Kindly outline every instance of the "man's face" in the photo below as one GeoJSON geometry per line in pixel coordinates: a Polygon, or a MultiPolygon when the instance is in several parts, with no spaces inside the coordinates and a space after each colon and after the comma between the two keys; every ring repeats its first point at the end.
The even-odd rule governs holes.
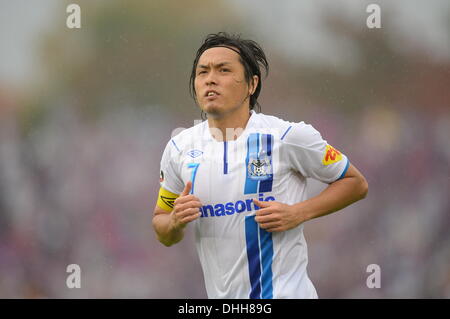
{"type": "Polygon", "coordinates": [[[196,70],[196,75],[194,84],[198,103],[201,109],[210,115],[215,116],[220,116],[241,107],[244,103],[248,105],[250,97],[246,98],[249,94],[254,92],[253,86],[249,86],[245,80],[244,71],[244,67],[239,60],[239,55],[231,49],[220,47],[214,47],[203,52],[198,62],[196,70]]]}

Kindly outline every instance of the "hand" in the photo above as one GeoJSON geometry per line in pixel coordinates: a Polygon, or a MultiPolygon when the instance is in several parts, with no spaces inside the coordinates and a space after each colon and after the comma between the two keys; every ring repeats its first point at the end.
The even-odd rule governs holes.
{"type": "Polygon", "coordinates": [[[195,195],[189,194],[192,187],[192,181],[188,181],[183,191],[178,198],[174,201],[174,208],[171,213],[172,221],[174,228],[183,228],[190,222],[198,218],[201,214],[199,208],[203,206],[200,201],[195,195]]]}
{"type": "Polygon", "coordinates": [[[269,232],[274,232],[285,231],[293,228],[297,226],[304,221],[301,217],[301,214],[294,210],[293,206],[278,202],[274,201],[260,201],[253,198],[253,201],[260,209],[256,211],[256,215],[255,220],[259,225],[262,228],[269,232]]]}

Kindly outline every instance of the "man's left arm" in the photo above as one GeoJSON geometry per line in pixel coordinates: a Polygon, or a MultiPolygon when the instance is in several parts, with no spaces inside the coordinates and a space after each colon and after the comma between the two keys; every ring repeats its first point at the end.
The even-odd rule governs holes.
{"type": "Polygon", "coordinates": [[[362,174],[351,164],[350,165],[344,177],[332,183],[323,191],[320,194],[305,201],[292,205],[292,209],[301,217],[299,222],[302,222],[333,213],[346,207],[355,202],[365,198],[368,192],[368,183],[362,174]]]}
{"type": "Polygon", "coordinates": [[[306,221],[319,217],[327,215],[342,209],[349,205],[366,197],[368,190],[368,183],[362,174],[351,164],[350,164],[344,177],[332,183],[323,191],[318,195],[302,202],[291,205],[273,201],[269,202],[259,201],[255,199],[253,201],[261,208],[256,213],[255,221],[259,223],[260,227],[270,232],[275,231],[284,231],[293,228],[306,221]]]}

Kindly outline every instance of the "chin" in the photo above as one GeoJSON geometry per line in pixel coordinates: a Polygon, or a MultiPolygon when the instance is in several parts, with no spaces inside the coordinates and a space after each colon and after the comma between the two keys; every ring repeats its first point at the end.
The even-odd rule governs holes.
{"type": "Polygon", "coordinates": [[[223,108],[222,106],[213,104],[214,105],[208,105],[203,107],[203,111],[207,113],[208,115],[215,116],[219,115],[223,112],[223,108]]]}

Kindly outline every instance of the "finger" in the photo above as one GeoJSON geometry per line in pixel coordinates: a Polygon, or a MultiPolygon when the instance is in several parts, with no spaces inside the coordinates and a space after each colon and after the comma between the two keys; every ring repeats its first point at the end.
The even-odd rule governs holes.
{"type": "Polygon", "coordinates": [[[262,216],[257,216],[255,217],[255,221],[260,224],[264,223],[275,222],[279,221],[279,219],[275,216],[272,214],[268,215],[262,216]]]}
{"type": "Polygon", "coordinates": [[[201,215],[201,213],[199,212],[195,214],[192,214],[181,219],[181,222],[184,223],[188,223],[199,218],[201,215]]]}
{"type": "Polygon", "coordinates": [[[188,181],[185,186],[185,187],[180,195],[181,196],[185,196],[189,194],[192,187],[192,182],[190,181],[188,181]]]}
{"type": "Polygon", "coordinates": [[[177,218],[182,219],[189,216],[198,214],[200,212],[199,208],[189,208],[182,211],[176,213],[177,218]]]}
{"type": "Polygon", "coordinates": [[[189,202],[182,203],[178,203],[176,206],[176,210],[177,212],[181,212],[187,209],[192,208],[198,208],[202,207],[202,204],[198,201],[187,201],[189,202]]]}
{"type": "Polygon", "coordinates": [[[262,208],[271,206],[271,201],[262,201],[255,199],[253,199],[253,201],[257,206],[262,208]]]}
{"type": "Polygon", "coordinates": [[[174,205],[185,203],[191,201],[196,201],[200,202],[199,198],[193,195],[187,195],[185,196],[181,196],[176,199],[174,203],[174,205]]]}
{"type": "Polygon", "coordinates": [[[268,208],[260,209],[255,211],[255,215],[258,216],[263,216],[268,215],[272,213],[272,209],[270,207],[268,208]]]}
{"type": "Polygon", "coordinates": [[[259,223],[259,227],[265,230],[266,231],[270,232],[274,231],[278,231],[282,228],[282,224],[278,221],[275,222],[259,223]]]}
{"type": "Polygon", "coordinates": [[[270,222],[258,223],[260,227],[267,230],[268,229],[273,228],[281,226],[280,225],[279,221],[272,221],[270,222]]]}

